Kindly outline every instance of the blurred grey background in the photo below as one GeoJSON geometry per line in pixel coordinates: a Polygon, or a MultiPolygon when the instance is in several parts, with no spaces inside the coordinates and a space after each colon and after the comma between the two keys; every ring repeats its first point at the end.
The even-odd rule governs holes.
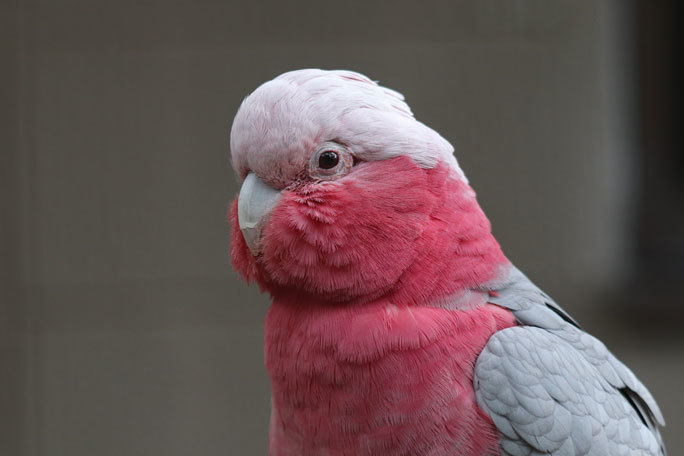
{"type": "Polygon", "coordinates": [[[305,67],[353,69],[405,94],[417,117],[449,138],[508,256],[626,362],[654,392],[668,421],[665,436],[671,455],[684,450],[684,339],[681,334],[684,233],[684,160],[681,154],[682,6],[675,1],[490,1],[304,2],[4,0],[0,6],[0,47],[3,51],[0,164],[0,454],[12,456],[105,455],[265,455],[270,388],[263,366],[262,320],[269,300],[239,281],[229,265],[225,212],[239,185],[228,163],[228,130],[241,99],[261,83],[285,71],[305,67]]]}

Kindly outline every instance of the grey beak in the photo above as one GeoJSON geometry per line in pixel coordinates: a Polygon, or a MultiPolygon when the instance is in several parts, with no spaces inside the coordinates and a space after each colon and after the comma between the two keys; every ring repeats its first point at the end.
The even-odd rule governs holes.
{"type": "Polygon", "coordinates": [[[241,188],[238,199],[238,217],[239,225],[245,240],[250,250],[254,256],[258,255],[260,251],[260,240],[264,221],[269,213],[278,202],[281,196],[281,192],[267,185],[254,173],[250,172],[245,179],[241,188]]]}

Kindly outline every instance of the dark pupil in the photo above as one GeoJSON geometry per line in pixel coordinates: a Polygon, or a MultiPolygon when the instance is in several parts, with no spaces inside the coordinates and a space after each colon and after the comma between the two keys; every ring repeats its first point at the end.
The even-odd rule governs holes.
{"type": "Polygon", "coordinates": [[[337,153],[332,151],[324,151],[319,157],[319,167],[323,169],[330,169],[334,167],[338,164],[339,158],[337,153]]]}

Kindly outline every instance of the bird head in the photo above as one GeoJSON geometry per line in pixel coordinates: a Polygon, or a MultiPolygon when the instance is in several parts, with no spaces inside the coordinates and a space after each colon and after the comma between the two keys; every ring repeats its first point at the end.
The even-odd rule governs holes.
{"type": "Polygon", "coordinates": [[[415,119],[403,96],[355,72],[307,69],[289,72],[261,85],[243,101],[233,122],[230,139],[232,165],[244,183],[228,214],[232,225],[231,256],[233,265],[247,281],[254,280],[273,295],[295,292],[330,301],[347,301],[378,296],[409,282],[409,275],[423,263],[436,260],[435,248],[455,249],[449,245],[458,234],[467,236],[473,225],[489,227],[462,172],[453,154],[453,147],[438,133],[415,119]]]}

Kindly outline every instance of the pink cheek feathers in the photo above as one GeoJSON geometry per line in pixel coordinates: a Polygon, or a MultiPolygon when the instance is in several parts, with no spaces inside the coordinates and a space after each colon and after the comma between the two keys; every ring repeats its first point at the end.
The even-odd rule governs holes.
{"type": "Polygon", "coordinates": [[[420,168],[407,156],[358,165],[350,175],[333,182],[305,184],[284,193],[282,199],[269,216],[262,241],[263,255],[256,259],[251,255],[237,226],[235,201],[229,213],[233,230],[231,240],[231,258],[233,265],[247,281],[255,280],[274,296],[294,293],[329,301],[365,301],[384,295],[393,295],[400,301],[421,302],[487,281],[506,260],[491,233],[489,222],[479,207],[469,186],[453,176],[445,164],[429,170],[420,168]]]}

